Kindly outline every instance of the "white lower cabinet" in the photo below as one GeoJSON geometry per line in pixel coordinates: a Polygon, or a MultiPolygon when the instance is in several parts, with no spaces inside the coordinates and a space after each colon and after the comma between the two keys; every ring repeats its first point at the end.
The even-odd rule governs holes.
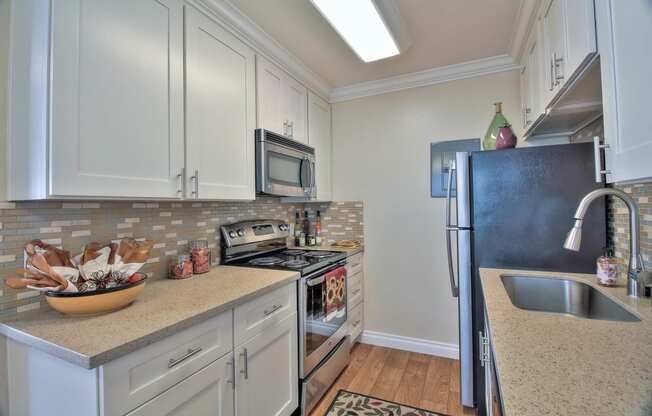
{"type": "Polygon", "coordinates": [[[290,416],[298,406],[298,353],[297,314],[294,313],[275,326],[260,333],[235,349],[236,355],[236,370],[237,379],[235,392],[236,396],[236,407],[238,416],[290,416]]]}
{"type": "Polygon", "coordinates": [[[259,327],[241,342],[234,341],[233,323],[234,311],[230,309],[210,319],[93,369],[86,369],[10,339],[7,350],[10,416],[66,415],[71,416],[159,416],[163,415],[188,416],[290,416],[298,407],[298,325],[295,299],[287,301],[288,292],[296,298],[296,283],[292,283],[238,306],[250,311],[270,303],[277,304],[284,300],[285,305],[294,305],[294,311],[288,311],[287,306],[268,314],[269,324],[259,327]]]}
{"type": "Polygon", "coordinates": [[[359,253],[348,257],[346,266],[347,270],[347,323],[348,333],[352,344],[360,340],[364,326],[364,284],[363,253],[359,253]]]}
{"type": "Polygon", "coordinates": [[[128,416],[151,416],[155,415],[178,416],[230,416],[235,415],[232,373],[233,353],[229,353],[193,375],[128,414],[128,416]]]}

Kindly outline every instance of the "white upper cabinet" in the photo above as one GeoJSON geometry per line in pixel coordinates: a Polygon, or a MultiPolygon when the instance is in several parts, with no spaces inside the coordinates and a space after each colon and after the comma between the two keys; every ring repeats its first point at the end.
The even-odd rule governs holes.
{"type": "Polygon", "coordinates": [[[607,175],[608,182],[618,182],[638,180],[652,177],[652,118],[649,113],[649,101],[652,94],[652,84],[650,80],[650,69],[652,65],[652,53],[649,53],[652,36],[652,3],[648,0],[596,0],[596,9],[597,29],[602,79],[602,90],[604,113],[604,130],[605,142],[609,147],[605,149],[606,167],[611,173],[607,175]]]}
{"type": "Polygon", "coordinates": [[[10,199],[37,199],[63,197],[131,197],[176,198],[181,196],[179,175],[183,166],[183,46],[182,5],[179,0],[119,0],[108,2],[101,0],[74,0],[47,2],[35,0],[13,2],[12,31],[11,126],[10,135],[11,162],[10,173],[10,199]]]}
{"type": "Polygon", "coordinates": [[[307,107],[308,93],[306,87],[301,84],[278,67],[261,57],[257,56],[256,63],[258,127],[266,129],[304,143],[308,142],[307,127],[307,107]]]}
{"type": "Polygon", "coordinates": [[[331,125],[331,105],[312,92],[309,92],[308,101],[308,144],[315,149],[316,162],[315,173],[316,188],[317,192],[316,199],[327,201],[332,198],[331,166],[332,150],[331,125]]]}
{"type": "Polygon", "coordinates": [[[565,54],[565,31],[563,7],[564,0],[552,0],[544,11],[542,19],[545,44],[544,66],[547,67],[544,93],[545,101],[549,102],[557,92],[562,85],[565,78],[564,70],[565,54]]]}
{"type": "Polygon", "coordinates": [[[187,197],[203,199],[255,199],[254,176],[255,78],[255,55],[251,49],[212,20],[190,7],[186,7],[186,109],[187,197]]]}
{"type": "Polygon", "coordinates": [[[595,75],[597,47],[595,21],[595,11],[593,0],[546,0],[541,2],[529,38],[525,44],[521,63],[524,67],[522,84],[523,123],[526,127],[525,136],[548,135],[569,135],[594,120],[600,115],[599,78],[595,75]]]}
{"type": "Polygon", "coordinates": [[[523,55],[521,77],[522,123],[524,131],[537,120],[544,115],[545,111],[542,101],[541,92],[543,88],[542,65],[542,43],[541,24],[538,18],[527,41],[525,50],[523,55]]]}
{"type": "Polygon", "coordinates": [[[595,19],[595,9],[593,0],[564,0],[566,44],[566,50],[564,66],[565,73],[568,77],[568,81],[572,80],[572,76],[578,74],[578,70],[585,66],[597,52],[596,30],[595,19]]]}

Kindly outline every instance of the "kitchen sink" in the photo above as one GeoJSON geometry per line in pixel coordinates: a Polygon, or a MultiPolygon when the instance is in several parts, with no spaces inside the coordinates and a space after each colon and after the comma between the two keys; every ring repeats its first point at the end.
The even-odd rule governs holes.
{"type": "Polygon", "coordinates": [[[556,278],[503,275],[501,279],[513,305],[521,309],[562,314],[581,318],[613,321],[632,322],[641,321],[637,317],[595,288],[587,284],[573,280],[556,278]]]}

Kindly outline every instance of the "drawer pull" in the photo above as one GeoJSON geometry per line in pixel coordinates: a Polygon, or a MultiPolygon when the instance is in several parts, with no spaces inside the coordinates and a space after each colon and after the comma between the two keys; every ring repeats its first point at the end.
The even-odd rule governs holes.
{"type": "Polygon", "coordinates": [[[361,292],[361,289],[356,289],[358,290],[353,291],[352,295],[354,296],[361,292]]]}
{"type": "Polygon", "coordinates": [[[247,348],[244,348],[242,353],[240,353],[240,356],[243,357],[243,370],[240,370],[240,373],[244,375],[244,379],[247,380],[248,378],[248,353],[247,348]]]}
{"type": "Polygon", "coordinates": [[[198,347],[194,348],[189,348],[186,353],[181,357],[174,359],[170,359],[168,363],[168,368],[172,368],[186,360],[202,351],[202,347],[198,347]]]}
{"type": "Polygon", "coordinates": [[[354,324],[353,326],[356,327],[360,324],[361,320],[357,320],[354,324]]]}
{"type": "Polygon", "coordinates": [[[264,310],[264,315],[267,316],[271,315],[272,314],[281,308],[282,308],[282,305],[273,305],[271,309],[267,310],[268,309],[264,310]]]}

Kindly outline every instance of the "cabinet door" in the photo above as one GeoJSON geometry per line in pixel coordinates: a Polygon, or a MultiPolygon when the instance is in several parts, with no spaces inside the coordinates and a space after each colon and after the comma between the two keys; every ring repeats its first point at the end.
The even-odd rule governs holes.
{"type": "Polygon", "coordinates": [[[542,52],[543,47],[541,21],[537,20],[534,28],[527,45],[526,54],[526,65],[529,70],[527,80],[528,99],[525,117],[526,123],[528,127],[545,114],[545,106],[542,100],[544,86],[543,75],[542,71],[544,66],[542,52]]]}
{"type": "Polygon", "coordinates": [[[331,128],[331,109],[330,104],[323,100],[312,92],[309,93],[308,116],[308,144],[315,149],[316,158],[315,177],[317,194],[316,199],[329,201],[332,197],[331,166],[332,145],[331,128]]]}
{"type": "Polygon", "coordinates": [[[606,168],[612,172],[607,177],[607,182],[617,182],[637,180],[652,177],[652,119],[649,115],[649,100],[652,95],[652,84],[649,79],[649,69],[652,65],[652,54],[648,53],[652,36],[652,3],[648,0],[631,0],[626,2],[615,0],[596,0],[596,12],[602,83],[604,126],[604,136],[609,148],[605,150],[606,168]]]}
{"type": "Polygon", "coordinates": [[[129,413],[128,416],[230,416],[234,415],[233,362],[233,353],[229,353],[163,393],[129,413]]]}
{"type": "Polygon", "coordinates": [[[101,0],[68,0],[52,2],[51,85],[51,124],[49,196],[120,197],[172,198],[181,196],[178,176],[183,166],[183,31],[182,4],[180,0],[117,0],[109,2],[101,0]]]}
{"type": "Polygon", "coordinates": [[[284,72],[277,67],[259,56],[256,56],[256,63],[257,91],[257,103],[258,127],[283,135],[287,135],[287,120],[282,112],[281,99],[282,95],[284,72]]]}
{"type": "Polygon", "coordinates": [[[546,9],[543,16],[543,30],[546,46],[544,60],[546,71],[545,103],[549,103],[563,84],[565,80],[565,36],[563,0],[552,0],[546,9]]]}
{"type": "Polygon", "coordinates": [[[213,199],[255,199],[254,180],[255,72],[254,54],[251,49],[212,20],[188,5],[186,11],[186,108],[187,194],[188,198],[213,199]]]}
{"type": "Polygon", "coordinates": [[[593,0],[564,0],[565,6],[565,18],[566,46],[567,50],[566,57],[565,70],[569,77],[573,75],[591,59],[597,51],[595,19],[594,4],[593,0]]]}
{"type": "Polygon", "coordinates": [[[523,66],[521,70],[520,77],[521,110],[521,126],[525,131],[529,125],[528,120],[528,113],[531,107],[531,101],[529,83],[529,76],[530,68],[526,59],[522,64],[523,66]]]}
{"type": "Polygon", "coordinates": [[[295,140],[308,144],[307,129],[307,118],[308,96],[307,89],[301,84],[288,75],[285,75],[285,81],[283,84],[282,101],[285,117],[289,121],[288,135],[295,140]]]}
{"type": "Polygon", "coordinates": [[[298,408],[298,350],[297,317],[296,312],[275,326],[265,330],[236,349],[236,407],[238,416],[258,416],[262,415],[277,416],[289,416],[298,408]]]}

